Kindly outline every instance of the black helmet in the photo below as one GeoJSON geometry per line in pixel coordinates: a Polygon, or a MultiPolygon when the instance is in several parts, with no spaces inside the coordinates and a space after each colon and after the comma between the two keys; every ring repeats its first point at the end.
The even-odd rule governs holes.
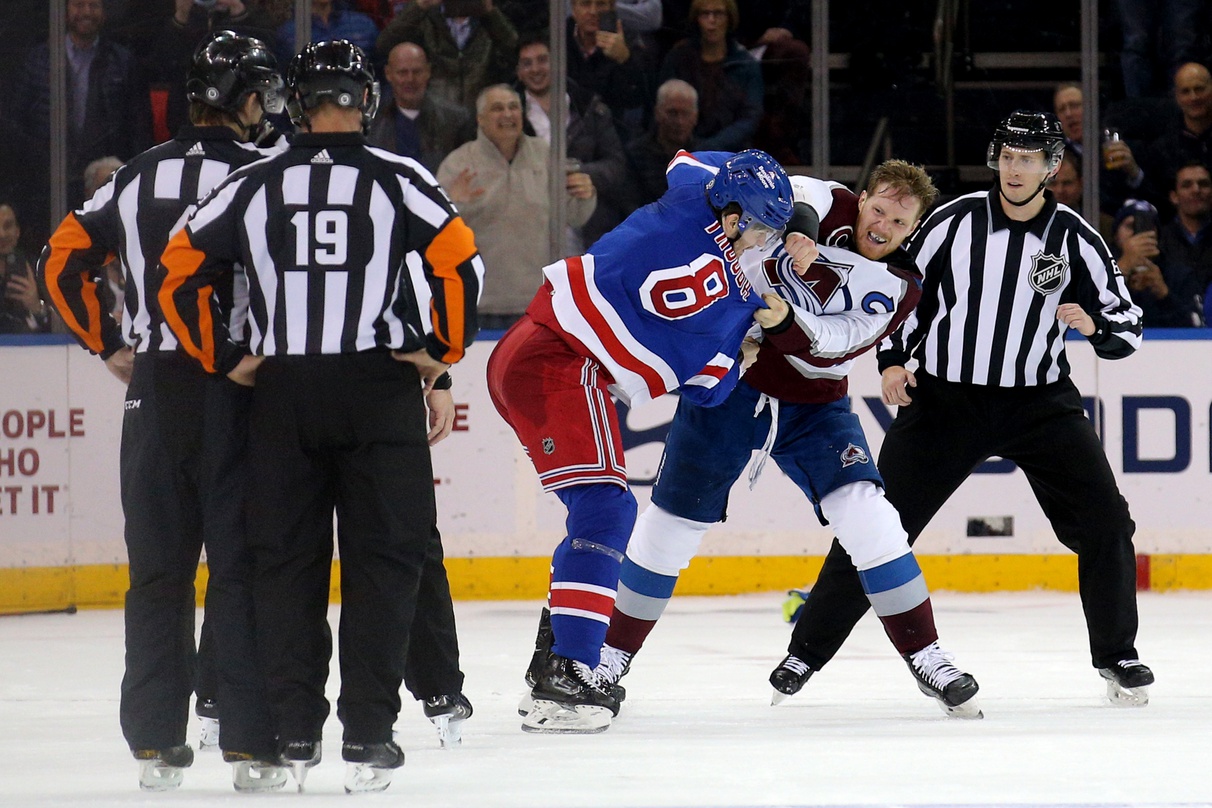
{"type": "Polygon", "coordinates": [[[284,106],[283,81],[277,67],[276,59],[267,45],[259,39],[239,35],[231,31],[223,30],[214,33],[196,49],[187,78],[186,88],[189,99],[234,114],[243,104],[249,94],[258,93],[264,110],[273,114],[282,113],[284,106]]]}
{"type": "Polygon", "coordinates": [[[1062,127],[1057,117],[1051,113],[1022,110],[1017,110],[999,124],[988,147],[987,154],[987,165],[994,170],[999,170],[999,159],[1003,145],[1025,151],[1043,151],[1047,158],[1049,172],[1060,165],[1065,146],[1062,127]]]}
{"type": "Polygon", "coordinates": [[[379,89],[369,59],[362,49],[346,39],[307,44],[291,61],[287,75],[288,109],[292,122],[301,127],[306,121],[306,113],[327,99],[342,107],[358,109],[362,112],[363,125],[367,126],[377,110],[379,99],[379,89]]]}

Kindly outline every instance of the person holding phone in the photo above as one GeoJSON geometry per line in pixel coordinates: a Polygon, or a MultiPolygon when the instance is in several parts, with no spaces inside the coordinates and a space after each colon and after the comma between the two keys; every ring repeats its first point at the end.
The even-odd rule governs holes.
{"type": "Polygon", "coordinates": [[[613,0],[571,0],[571,15],[567,23],[567,73],[569,80],[602,98],[611,111],[621,139],[626,140],[640,132],[650,94],[649,84],[641,61],[634,52],[624,24],[619,21],[613,0]]]}
{"type": "Polygon", "coordinates": [[[1118,262],[1134,301],[1141,307],[1143,325],[1147,327],[1183,328],[1203,326],[1202,308],[1199,298],[1201,288],[1191,268],[1172,261],[1159,248],[1158,213],[1155,207],[1147,201],[1128,199],[1116,214],[1114,221],[1114,240],[1118,262]]]}
{"type": "Polygon", "coordinates": [[[50,331],[49,309],[42,300],[32,267],[19,246],[21,231],[16,208],[12,202],[0,201],[0,334],[46,333],[50,331]]]}

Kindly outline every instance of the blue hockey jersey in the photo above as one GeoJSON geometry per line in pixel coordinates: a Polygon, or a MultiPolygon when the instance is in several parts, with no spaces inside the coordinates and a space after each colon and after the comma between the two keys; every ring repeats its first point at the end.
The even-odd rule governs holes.
{"type": "Polygon", "coordinates": [[[742,268],[707,199],[704,187],[731,153],[718,152],[678,153],[667,170],[669,190],[656,202],[639,209],[595,243],[589,254],[556,262],[542,270],[552,290],[552,307],[558,326],[585,346],[616,380],[610,391],[634,407],[677,388],[693,403],[709,407],[724,401],[738,379],[737,357],[743,337],[753,322],[753,313],[764,305],[742,268]]]}

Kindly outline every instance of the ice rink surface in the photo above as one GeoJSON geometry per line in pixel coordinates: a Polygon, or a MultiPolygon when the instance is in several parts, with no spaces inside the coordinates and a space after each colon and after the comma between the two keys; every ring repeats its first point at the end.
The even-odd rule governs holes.
{"type": "MultiPolygon", "coordinates": [[[[676,599],[624,681],[629,694],[615,725],[599,736],[549,736],[521,733],[516,708],[531,650],[538,602],[464,602],[457,604],[466,692],[476,707],[460,750],[441,751],[432,728],[408,695],[396,728],[408,760],[382,795],[344,795],[339,724],[329,718],[322,762],[309,776],[307,793],[236,794],[230,785],[230,768],[215,751],[199,755],[179,792],[142,794],[118,725],[118,689],[123,666],[122,619],[118,610],[0,618],[0,807],[206,805],[264,803],[320,808],[358,803],[410,806],[608,808],[807,806],[1212,806],[1212,593],[1141,594],[1138,651],[1158,676],[1147,708],[1106,706],[1104,685],[1089,663],[1078,596],[1055,593],[968,595],[937,593],[933,600],[943,644],[980,682],[984,721],[949,720],[916,686],[874,619],[867,616],[837,659],[793,698],[772,708],[766,676],[785,652],[789,629],[780,619],[781,594],[676,599]]],[[[335,666],[329,696],[335,698],[335,666]]]]}

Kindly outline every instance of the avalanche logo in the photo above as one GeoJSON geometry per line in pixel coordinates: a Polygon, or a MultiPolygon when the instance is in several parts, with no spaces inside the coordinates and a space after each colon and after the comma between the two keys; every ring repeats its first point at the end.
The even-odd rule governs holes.
{"type": "Polygon", "coordinates": [[[841,454],[842,467],[845,468],[857,464],[867,464],[870,462],[867,454],[864,449],[852,443],[851,442],[841,454]]]}
{"type": "Polygon", "coordinates": [[[1055,256],[1044,254],[1042,250],[1032,258],[1032,264],[1029,275],[1029,281],[1031,288],[1041,295],[1046,295],[1056,292],[1065,285],[1068,264],[1063,256],[1055,256]]]}

